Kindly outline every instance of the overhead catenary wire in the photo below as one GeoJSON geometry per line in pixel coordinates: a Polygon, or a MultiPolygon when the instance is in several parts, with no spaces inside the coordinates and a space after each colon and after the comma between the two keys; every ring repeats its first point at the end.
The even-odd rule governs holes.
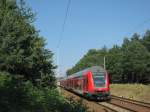
{"type": "Polygon", "coordinates": [[[66,9],[65,14],[65,15],[62,26],[59,37],[58,43],[56,47],[57,49],[57,58],[56,56],[57,60],[57,64],[58,68],[57,70],[59,70],[57,71],[60,75],[59,71],[60,73],[59,69],[60,67],[59,59],[60,57],[60,47],[63,37],[64,32],[65,30],[65,26],[66,24],[69,11],[71,2],[71,0],[68,0],[66,9]]]}
{"type": "Polygon", "coordinates": [[[67,19],[70,6],[71,2],[71,0],[68,0],[66,11],[64,19],[62,26],[61,33],[60,31],[60,36],[58,41],[57,48],[59,48],[62,40],[63,38],[63,34],[65,30],[65,26],[67,19]]]}

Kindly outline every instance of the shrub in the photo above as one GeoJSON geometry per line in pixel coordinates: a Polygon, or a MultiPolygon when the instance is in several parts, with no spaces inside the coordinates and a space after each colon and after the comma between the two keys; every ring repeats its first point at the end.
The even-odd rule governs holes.
{"type": "Polygon", "coordinates": [[[29,81],[23,82],[25,81],[20,81],[21,79],[13,77],[14,76],[7,73],[1,72],[0,73],[0,106],[1,112],[83,112],[87,111],[87,108],[84,106],[83,105],[81,101],[78,103],[77,103],[72,100],[67,100],[59,94],[59,93],[56,89],[44,88],[38,88],[35,86],[29,81]]]}

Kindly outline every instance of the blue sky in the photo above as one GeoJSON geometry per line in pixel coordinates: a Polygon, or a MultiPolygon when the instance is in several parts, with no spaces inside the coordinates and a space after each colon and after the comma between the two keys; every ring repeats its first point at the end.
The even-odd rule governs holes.
{"type": "MultiPolygon", "coordinates": [[[[114,44],[121,45],[124,37],[131,37],[133,33],[137,32],[142,35],[143,35],[146,30],[150,28],[150,0],[71,0],[71,3],[68,16],[66,23],[65,28],[60,46],[59,61],[59,69],[62,76],[68,68],[70,68],[78,62],[88,50],[93,48],[100,49],[105,45],[110,49],[114,44]]],[[[29,5],[36,14],[36,20],[34,23],[36,28],[40,31],[40,35],[45,38],[47,43],[46,48],[50,49],[54,54],[54,62],[56,65],[57,45],[59,40],[66,9],[67,4],[68,0],[27,0],[27,5],[29,5]]]]}

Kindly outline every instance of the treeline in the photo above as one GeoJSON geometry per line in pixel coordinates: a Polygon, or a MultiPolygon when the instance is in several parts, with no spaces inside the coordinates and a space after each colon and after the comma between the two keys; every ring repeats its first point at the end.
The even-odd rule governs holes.
{"type": "Polygon", "coordinates": [[[136,33],[129,39],[130,38],[124,38],[123,44],[121,46],[115,45],[110,49],[108,49],[105,47],[101,49],[90,49],[86,55],[72,68],[67,71],[67,75],[71,75],[71,74],[81,70],[87,67],[98,65],[101,66],[105,66],[103,65],[104,59],[105,56],[106,60],[106,68],[110,76],[111,82],[114,83],[149,83],[150,81],[150,30],[147,30],[144,35],[145,36],[141,36],[136,33]]]}
{"type": "Polygon", "coordinates": [[[45,40],[39,35],[39,31],[37,31],[33,24],[34,20],[35,20],[35,16],[31,9],[25,4],[25,0],[0,0],[0,112],[81,112],[79,111],[85,112],[87,109],[83,106],[82,108],[82,102],[76,103],[71,100],[66,102],[66,99],[57,92],[56,85],[54,69],[57,67],[53,63],[53,53],[49,50],[45,48],[45,40]]]}

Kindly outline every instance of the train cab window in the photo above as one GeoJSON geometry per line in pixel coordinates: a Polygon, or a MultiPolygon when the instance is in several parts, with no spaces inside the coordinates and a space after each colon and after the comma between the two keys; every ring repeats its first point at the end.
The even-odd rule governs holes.
{"type": "Polygon", "coordinates": [[[93,73],[93,79],[95,88],[96,87],[105,87],[105,73],[93,73]]]}

